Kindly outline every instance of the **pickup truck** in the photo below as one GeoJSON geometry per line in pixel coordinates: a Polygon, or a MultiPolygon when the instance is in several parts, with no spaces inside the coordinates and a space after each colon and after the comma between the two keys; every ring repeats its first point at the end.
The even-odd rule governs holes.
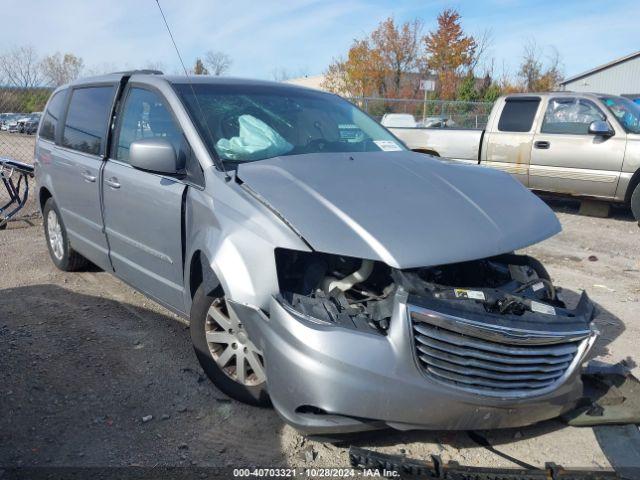
{"type": "Polygon", "coordinates": [[[640,106],[623,97],[597,94],[564,92],[534,94],[515,94],[501,97],[496,102],[489,117],[486,130],[442,128],[389,128],[392,132],[412,150],[445,158],[452,161],[483,165],[508,172],[526,186],[534,190],[588,197],[630,205],[635,218],[640,220],[640,106]]]}

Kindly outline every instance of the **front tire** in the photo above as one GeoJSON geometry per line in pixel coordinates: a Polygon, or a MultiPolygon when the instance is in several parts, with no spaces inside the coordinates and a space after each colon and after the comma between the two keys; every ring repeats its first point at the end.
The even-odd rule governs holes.
{"type": "Polygon", "coordinates": [[[48,249],[51,259],[58,269],[65,271],[76,271],[85,268],[89,262],[72,248],[69,242],[68,235],[58,208],[53,199],[49,198],[46,202],[43,209],[44,225],[45,235],[48,249]]]}
{"type": "Polygon", "coordinates": [[[222,289],[218,288],[212,296],[207,296],[203,284],[195,292],[190,315],[190,331],[195,352],[199,362],[206,374],[218,389],[234,399],[247,404],[263,407],[271,406],[266,387],[266,378],[262,354],[250,340],[240,320],[228,309],[222,289]]]}
{"type": "Polygon", "coordinates": [[[631,197],[630,204],[631,210],[634,217],[640,223],[640,182],[635,187],[631,197]]]}

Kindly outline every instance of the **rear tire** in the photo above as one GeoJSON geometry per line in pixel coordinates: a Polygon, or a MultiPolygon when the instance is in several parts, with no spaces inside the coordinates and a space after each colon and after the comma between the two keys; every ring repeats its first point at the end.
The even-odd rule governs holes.
{"type": "Polygon", "coordinates": [[[89,263],[89,261],[73,249],[70,244],[65,226],[57,206],[51,197],[46,202],[43,209],[44,225],[45,235],[48,249],[51,259],[58,269],[65,271],[76,271],[85,268],[89,263]]]}
{"type": "Polygon", "coordinates": [[[640,182],[635,187],[631,197],[630,204],[631,210],[634,217],[640,223],[640,182]]]}
{"type": "Polygon", "coordinates": [[[266,407],[271,405],[267,391],[262,354],[247,337],[243,326],[234,316],[228,314],[224,293],[219,287],[212,296],[207,296],[202,284],[197,290],[193,299],[190,316],[190,331],[195,353],[199,362],[206,374],[216,387],[233,399],[255,406],[266,407]]]}

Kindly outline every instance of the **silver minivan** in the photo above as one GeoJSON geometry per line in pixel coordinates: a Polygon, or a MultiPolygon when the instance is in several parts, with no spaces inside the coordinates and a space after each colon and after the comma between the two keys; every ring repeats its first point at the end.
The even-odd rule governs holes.
{"type": "Polygon", "coordinates": [[[539,260],[513,252],[560,232],[560,225],[552,210],[506,173],[444,163],[408,150],[398,139],[351,103],[331,94],[285,84],[212,77],[176,77],[138,70],[82,80],[54,91],[39,126],[35,155],[36,179],[48,248],[54,265],[65,271],[79,270],[91,262],[188,320],[197,359],[216,386],[234,399],[258,406],[272,405],[288,424],[309,433],[347,432],[389,427],[400,429],[480,429],[528,425],[572,410],[582,393],[580,369],[597,335],[592,326],[594,306],[585,294],[568,307],[539,260]]]}

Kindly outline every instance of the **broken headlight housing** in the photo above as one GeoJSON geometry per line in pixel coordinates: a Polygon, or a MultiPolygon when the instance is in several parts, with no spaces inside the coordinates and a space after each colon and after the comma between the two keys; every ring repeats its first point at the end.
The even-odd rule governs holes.
{"type": "Polygon", "coordinates": [[[386,334],[393,307],[393,297],[395,287],[390,276],[390,269],[380,262],[317,252],[304,252],[278,248],[275,252],[281,301],[285,307],[315,322],[375,333],[386,334]]]}
{"type": "Polygon", "coordinates": [[[481,322],[495,322],[511,326],[534,327],[536,323],[560,322],[565,328],[582,327],[589,324],[594,314],[594,305],[583,292],[574,310],[567,308],[540,262],[526,255],[506,254],[488,258],[446,265],[399,270],[391,268],[382,262],[317,252],[305,252],[276,248],[275,253],[281,301],[286,308],[314,322],[371,332],[387,334],[394,305],[395,294],[399,289],[407,293],[410,303],[447,314],[472,319],[481,322]]]}

